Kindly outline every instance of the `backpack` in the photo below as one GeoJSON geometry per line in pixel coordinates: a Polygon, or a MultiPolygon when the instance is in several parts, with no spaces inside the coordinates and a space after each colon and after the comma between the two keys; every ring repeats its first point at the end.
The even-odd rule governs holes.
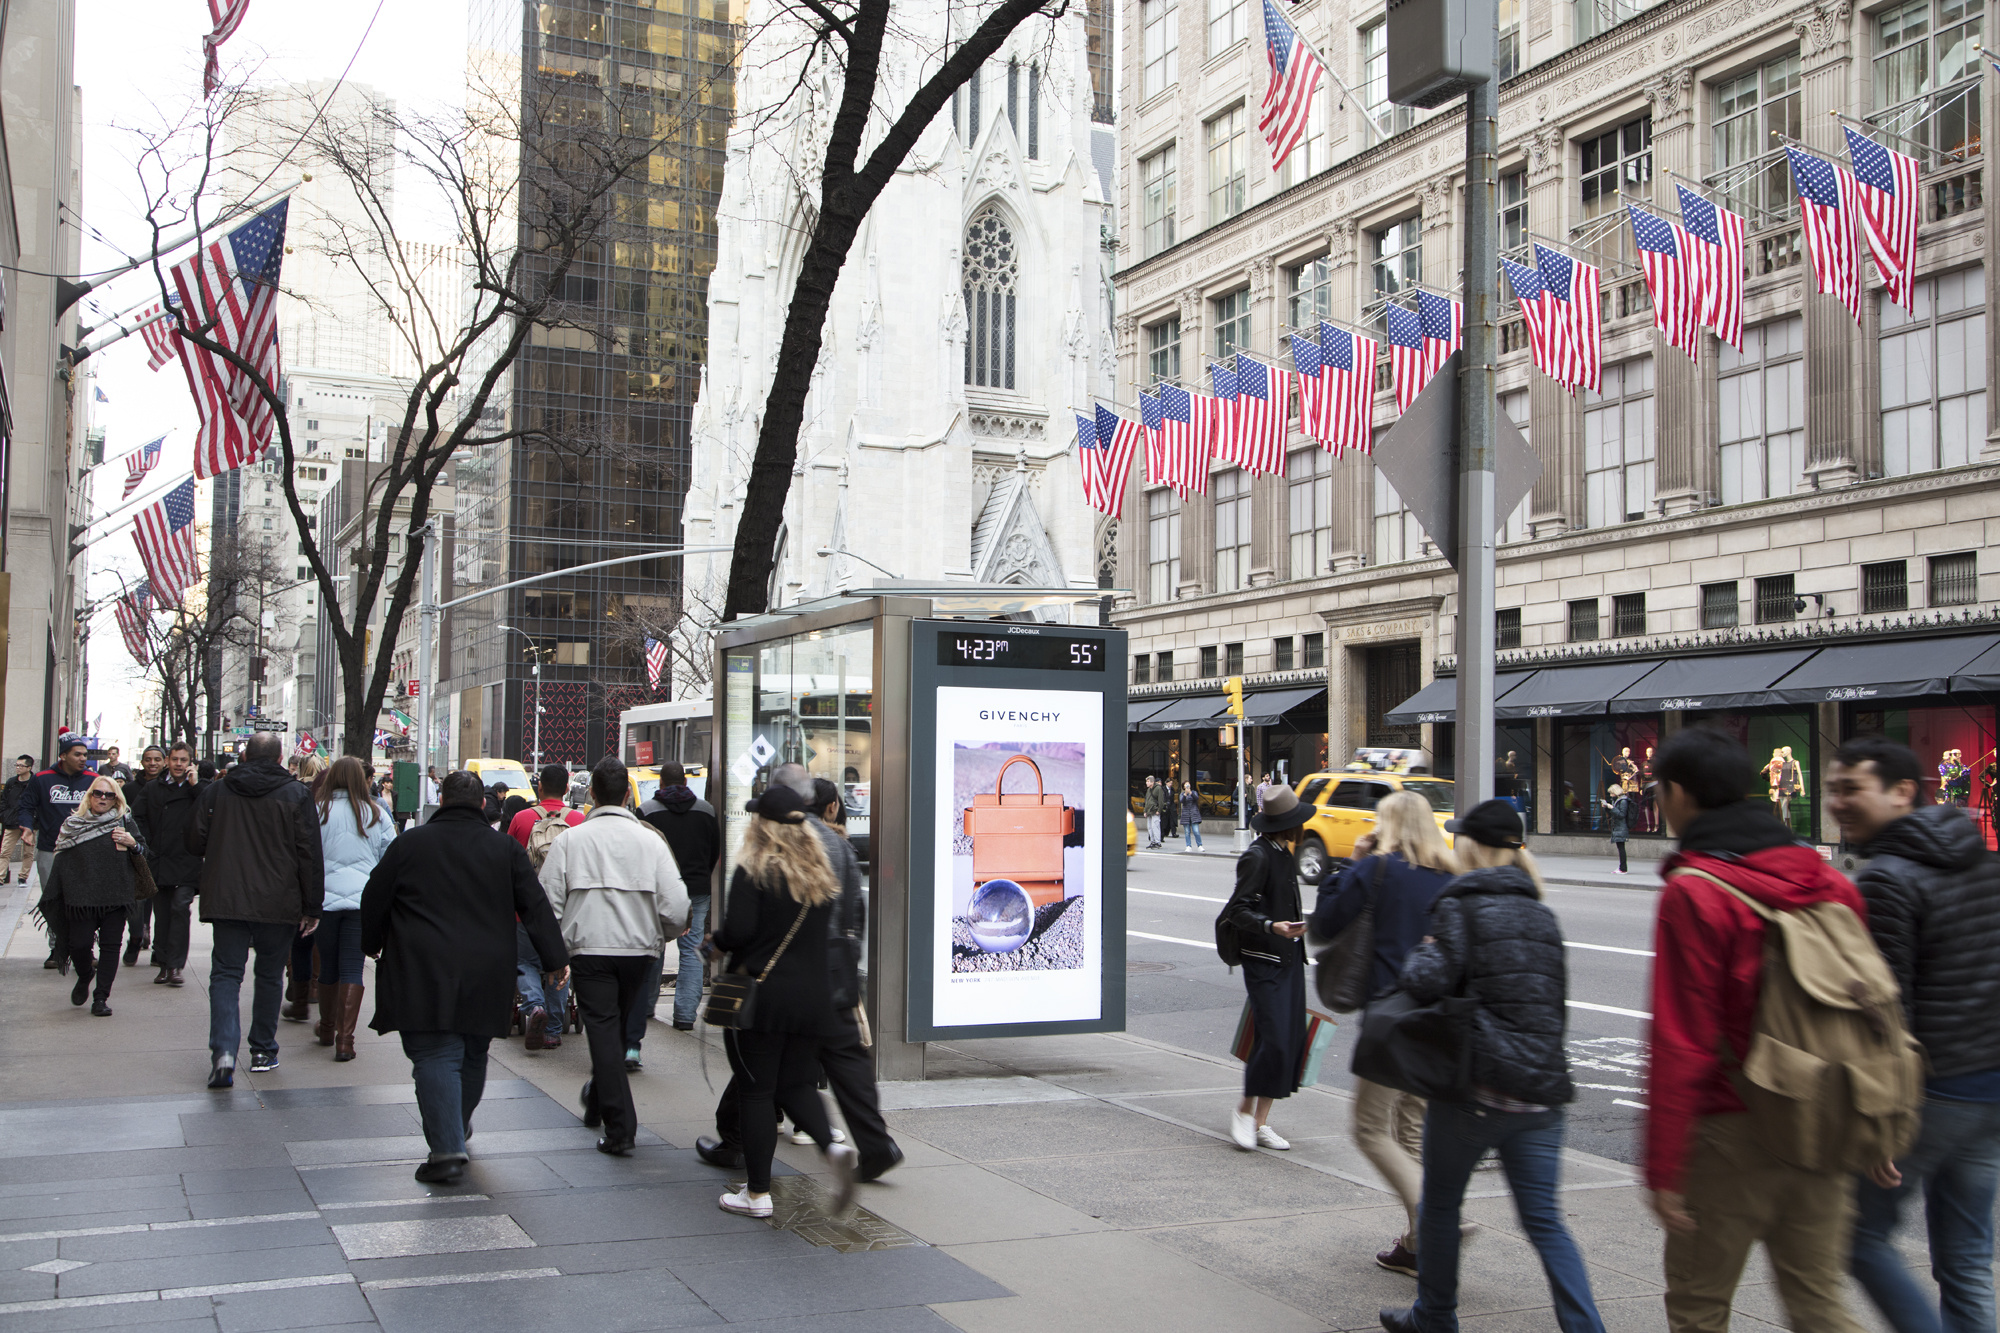
{"type": "Polygon", "coordinates": [[[552,810],[540,815],[532,827],[527,845],[528,856],[534,869],[539,873],[556,838],[568,829],[567,810],[552,810]]]}
{"type": "Polygon", "coordinates": [[[1678,872],[1717,884],[1768,923],[1750,1050],[1740,1064],[1723,1045],[1724,1065],[1749,1112],[1759,1145],[1781,1161],[1809,1171],[1854,1173],[1903,1154],[1915,1138],[1924,1092],[1925,1058],[1921,1047],[1907,1031],[1896,980],[1859,917],[1847,905],[1825,901],[1790,910],[1772,910],[1714,875],[1684,869],[1678,872]]]}

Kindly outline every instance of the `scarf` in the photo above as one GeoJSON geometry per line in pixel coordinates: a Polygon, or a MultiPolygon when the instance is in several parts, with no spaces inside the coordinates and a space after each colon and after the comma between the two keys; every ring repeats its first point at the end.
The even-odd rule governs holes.
{"type": "Polygon", "coordinates": [[[58,853],[89,840],[109,833],[122,825],[123,817],[115,805],[102,815],[90,814],[86,806],[80,806],[66,818],[58,833],[55,849],[58,853]]]}

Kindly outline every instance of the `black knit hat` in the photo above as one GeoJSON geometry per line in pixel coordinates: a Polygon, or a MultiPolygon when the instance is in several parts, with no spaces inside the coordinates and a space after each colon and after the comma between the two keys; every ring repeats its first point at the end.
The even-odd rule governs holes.
{"type": "Polygon", "coordinates": [[[1446,831],[1456,834],[1461,833],[1484,845],[1497,848],[1520,848],[1524,845],[1525,829],[1519,812],[1506,800],[1491,799],[1477,805],[1464,816],[1447,822],[1446,831]]]}

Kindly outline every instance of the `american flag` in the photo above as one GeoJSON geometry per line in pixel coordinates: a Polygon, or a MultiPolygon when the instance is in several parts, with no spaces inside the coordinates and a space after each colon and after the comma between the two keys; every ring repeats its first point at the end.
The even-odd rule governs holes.
{"type": "Polygon", "coordinates": [[[1602,351],[1600,272],[1598,268],[1536,243],[1535,247],[1536,271],[1562,322],[1564,334],[1562,347],[1568,369],[1560,381],[1596,393],[1601,387],[1602,351]]]}
{"type": "Polygon", "coordinates": [[[1677,186],[1683,229],[1692,242],[1690,259],[1701,296],[1700,322],[1738,350],[1742,349],[1745,218],[1709,201],[1684,186],[1677,186]]]}
{"type": "Polygon", "coordinates": [[[219,51],[221,46],[237,29],[247,12],[249,0],[207,0],[212,20],[212,30],[204,36],[202,44],[205,56],[204,85],[204,97],[213,96],[220,84],[219,51]]]}
{"type": "Polygon", "coordinates": [[[1273,170],[1277,169],[1305,135],[1314,96],[1323,77],[1322,65],[1276,8],[1274,0],[1264,0],[1262,5],[1270,76],[1262,99],[1259,126],[1272,152],[1273,170]]]}
{"type": "Polygon", "coordinates": [[[182,590],[199,580],[200,570],[196,547],[195,510],[195,481],[192,477],[166,494],[162,500],[140,512],[135,521],[135,542],[157,600],[163,604],[180,606],[182,590]]]}
{"type": "Polygon", "coordinates": [[[1320,362],[1319,378],[1324,386],[1323,410],[1326,433],[1321,438],[1338,453],[1351,449],[1366,453],[1372,450],[1372,421],[1375,367],[1379,344],[1374,339],[1354,334],[1324,322],[1319,325],[1318,357],[1320,362]]]}
{"type": "Polygon", "coordinates": [[[1855,185],[1852,174],[1832,163],[1788,145],[1787,150],[1799,199],[1803,231],[1819,291],[1839,298],[1859,325],[1861,287],[1859,253],[1852,220],[1855,185]]]}
{"type": "Polygon", "coordinates": [[[1215,437],[1220,405],[1216,399],[1194,393],[1173,384],[1162,383],[1157,387],[1166,445],[1166,478],[1183,493],[1206,493],[1211,462],[1215,452],[1215,437]]]}
{"type": "Polygon", "coordinates": [[[1167,443],[1165,435],[1165,418],[1158,399],[1141,390],[1138,395],[1142,425],[1146,431],[1145,454],[1145,475],[1148,486],[1168,484],[1167,443]]]}
{"type": "Polygon", "coordinates": [[[1683,229],[1646,210],[1628,205],[1640,264],[1645,276],[1654,308],[1655,323],[1669,344],[1682,350],[1693,360],[1698,360],[1702,297],[1696,286],[1697,276],[1691,253],[1693,246],[1683,229]]]}
{"type": "Polygon", "coordinates": [[[1129,475],[1131,459],[1143,441],[1144,431],[1140,423],[1120,416],[1107,407],[1098,404],[1095,410],[1096,419],[1097,493],[1093,506],[1114,519],[1120,516],[1126,480],[1129,475]]]}
{"type": "Polygon", "coordinates": [[[1285,456],[1289,430],[1291,377],[1274,365],[1266,365],[1246,353],[1237,354],[1236,379],[1237,392],[1235,418],[1239,465],[1247,470],[1281,476],[1285,473],[1285,456]]]}
{"type": "Polygon", "coordinates": [[[1566,347],[1568,333],[1566,316],[1557,309],[1553,296],[1542,283],[1539,271],[1503,258],[1502,266],[1519,304],[1533,363],[1550,378],[1566,385],[1570,383],[1570,364],[1566,347]]]}
{"type": "Polygon", "coordinates": [[[664,642],[647,637],[645,641],[645,659],[650,691],[658,692],[668,662],[668,647],[664,642]]]}
{"type": "Polygon", "coordinates": [[[127,499],[141,486],[144,476],[159,464],[164,436],[146,444],[127,457],[127,472],[120,501],[127,499]]]}
{"type": "Polygon", "coordinates": [[[1214,452],[1216,457],[1243,466],[1239,439],[1237,399],[1239,390],[1236,370],[1211,362],[1209,368],[1211,383],[1214,393],[1214,452]]]}
{"type": "Polygon", "coordinates": [[[1323,383],[1319,377],[1322,366],[1318,344],[1302,331],[1289,336],[1288,344],[1295,371],[1295,380],[1299,396],[1299,430],[1325,446],[1323,383]]]}
{"type": "Polygon", "coordinates": [[[1914,314],[1914,285],[1918,228],[1921,220],[1921,199],[1918,186],[1919,165],[1915,158],[1887,149],[1851,128],[1844,127],[1852,164],[1859,223],[1890,299],[1914,314]]]}
{"type": "Polygon", "coordinates": [[[204,479],[237,468],[261,455],[270,442],[275,418],[258,382],[275,390],[280,378],[276,304],[289,204],[283,200],[224,237],[203,245],[172,269],[186,325],[230,349],[256,369],[257,375],[242,373],[228,360],[181,339],[181,358],[202,422],[195,449],[195,477],[204,479]]]}
{"type": "Polygon", "coordinates": [[[148,622],[152,608],[150,584],[142,579],[131,591],[118,599],[115,608],[115,616],[127,649],[142,667],[149,663],[148,622]]]}
{"type": "Polygon", "coordinates": [[[139,315],[142,322],[139,331],[149,351],[148,369],[156,371],[167,362],[176,358],[179,335],[177,325],[172,313],[180,304],[178,295],[168,294],[163,305],[159,302],[152,303],[139,315]]]}
{"type": "Polygon", "coordinates": [[[1435,374],[1449,355],[1462,346],[1463,307],[1460,302],[1420,290],[1417,295],[1417,312],[1421,321],[1425,346],[1425,381],[1435,374]]]}
{"type": "Polygon", "coordinates": [[[1427,366],[1423,322],[1415,312],[1391,304],[1385,311],[1392,375],[1399,412],[1406,412],[1429,379],[1431,372],[1427,366]]]}

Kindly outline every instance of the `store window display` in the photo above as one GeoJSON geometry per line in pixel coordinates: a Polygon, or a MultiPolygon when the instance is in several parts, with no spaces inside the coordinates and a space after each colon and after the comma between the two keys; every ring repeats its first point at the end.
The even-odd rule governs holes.
{"type": "Polygon", "coordinates": [[[1686,714],[1685,725],[1708,727],[1734,738],[1763,763],[1759,790],[1753,794],[1768,802],[1773,814],[1803,839],[1814,839],[1818,825],[1818,779],[1815,771],[1811,714],[1794,710],[1763,712],[1710,712],[1686,714]]]}
{"type": "MultiPolygon", "coordinates": [[[[1659,833],[1659,821],[1651,790],[1651,757],[1661,738],[1662,718],[1656,713],[1564,722],[1558,726],[1558,832],[1610,836],[1612,819],[1600,799],[1606,788],[1614,783],[1631,795],[1627,825],[1631,834],[1659,833]]],[[[1528,774],[1532,777],[1532,750],[1528,774]]]]}
{"type": "Polygon", "coordinates": [[[2000,738],[1993,706],[1983,704],[1966,704],[1927,708],[1849,710],[1844,735],[1881,734],[1914,750],[1929,769],[1934,766],[1937,776],[1923,779],[1919,800],[1925,804],[1951,803],[1966,809],[1983,830],[1989,847],[1996,847],[1995,816],[1995,790],[2000,787],[2000,763],[1994,749],[2000,738]]]}

